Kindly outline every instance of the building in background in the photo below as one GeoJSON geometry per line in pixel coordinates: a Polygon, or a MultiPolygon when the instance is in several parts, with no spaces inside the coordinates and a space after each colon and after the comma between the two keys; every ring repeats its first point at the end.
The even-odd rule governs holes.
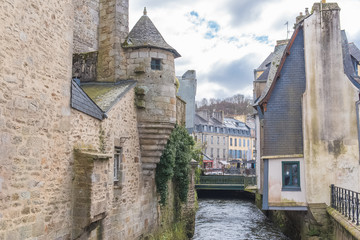
{"type": "Polygon", "coordinates": [[[220,168],[231,164],[235,168],[254,168],[253,154],[254,148],[254,139],[251,133],[251,128],[244,122],[231,118],[224,118],[223,112],[216,112],[210,113],[207,111],[200,111],[195,114],[195,126],[193,134],[196,141],[202,144],[204,155],[208,156],[207,161],[213,161],[213,168],[220,168]]]}
{"type": "Polygon", "coordinates": [[[195,114],[195,125],[193,133],[195,140],[202,145],[204,155],[208,156],[213,162],[213,168],[221,168],[221,162],[225,163],[227,161],[228,153],[228,147],[227,140],[228,142],[227,132],[226,128],[223,123],[224,115],[223,117],[223,112],[216,112],[210,113],[207,111],[200,111],[195,114]]]}
{"type": "Polygon", "coordinates": [[[194,70],[189,70],[181,76],[178,76],[177,78],[179,82],[179,87],[177,95],[183,100],[186,102],[186,127],[190,134],[192,133],[194,129],[195,107],[195,99],[197,86],[196,71],[194,70]]]}

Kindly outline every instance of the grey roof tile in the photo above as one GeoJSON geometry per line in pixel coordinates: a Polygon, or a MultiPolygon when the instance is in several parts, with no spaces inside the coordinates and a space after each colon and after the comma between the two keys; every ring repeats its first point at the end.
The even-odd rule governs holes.
{"type": "Polygon", "coordinates": [[[88,115],[98,119],[101,120],[105,117],[103,112],[90,98],[81,88],[76,82],[76,81],[72,80],[71,97],[71,106],[75,109],[88,115]]]}
{"type": "Polygon", "coordinates": [[[360,61],[360,51],[354,43],[349,43],[349,48],[351,56],[355,58],[359,63],[360,61]]]}
{"type": "Polygon", "coordinates": [[[273,51],[272,53],[269,54],[269,55],[256,70],[259,71],[267,69],[268,67],[267,65],[272,62],[274,55],[273,51]]]}
{"type": "Polygon", "coordinates": [[[341,33],[342,46],[343,58],[344,72],[352,83],[355,84],[353,85],[359,89],[360,89],[360,79],[357,75],[351,59],[352,54],[351,53],[350,49],[351,47],[349,43],[348,45],[348,42],[346,34],[344,30],[342,30],[341,33]]]}
{"type": "Polygon", "coordinates": [[[138,21],[130,32],[122,45],[125,48],[138,48],[142,47],[147,48],[157,48],[167,50],[173,53],[175,58],[181,56],[176,50],[167,43],[162,36],[153,23],[147,15],[143,15],[138,21]]]}
{"type": "Polygon", "coordinates": [[[286,50],[287,45],[278,45],[277,47],[276,45],[274,52],[273,51],[273,56],[267,77],[267,82],[265,87],[264,90],[261,95],[254,104],[254,106],[258,105],[259,102],[264,99],[268,92],[271,86],[278,68],[281,60],[284,54],[285,48],[286,50]]]}

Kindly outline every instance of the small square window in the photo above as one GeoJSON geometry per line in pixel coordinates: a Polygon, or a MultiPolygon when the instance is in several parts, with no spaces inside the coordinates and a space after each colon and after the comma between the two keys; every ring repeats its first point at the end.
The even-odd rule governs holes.
{"type": "Polygon", "coordinates": [[[152,58],[151,61],[151,69],[154,70],[161,70],[161,59],[156,59],[152,58]]]}
{"type": "Polygon", "coordinates": [[[282,162],[282,190],[285,191],[301,191],[300,184],[300,165],[299,161],[295,161],[297,162],[282,162]]]}

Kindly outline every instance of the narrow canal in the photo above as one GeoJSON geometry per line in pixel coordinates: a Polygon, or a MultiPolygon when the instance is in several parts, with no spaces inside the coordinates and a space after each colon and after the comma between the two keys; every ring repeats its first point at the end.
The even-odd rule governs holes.
{"type": "Polygon", "coordinates": [[[221,197],[217,196],[210,196],[212,197],[199,198],[199,209],[196,216],[195,232],[193,240],[255,240],[253,239],[259,240],[263,239],[270,240],[290,240],[286,236],[281,233],[279,229],[274,226],[255,205],[251,200],[244,198],[239,198],[224,196],[221,197]]]}

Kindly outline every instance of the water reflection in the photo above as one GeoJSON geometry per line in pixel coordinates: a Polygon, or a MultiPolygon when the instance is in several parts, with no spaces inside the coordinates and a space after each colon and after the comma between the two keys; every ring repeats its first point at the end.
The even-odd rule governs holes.
{"type": "Polygon", "coordinates": [[[247,200],[235,199],[230,200],[228,199],[199,199],[199,209],[196,216],[195,234],[192,240],[209,240],[214,239],[219,240],[251,240],[255,239],[260,240],[260,239],[273,240],[288,240],[263,214],[253,203],[247,200]]]}

